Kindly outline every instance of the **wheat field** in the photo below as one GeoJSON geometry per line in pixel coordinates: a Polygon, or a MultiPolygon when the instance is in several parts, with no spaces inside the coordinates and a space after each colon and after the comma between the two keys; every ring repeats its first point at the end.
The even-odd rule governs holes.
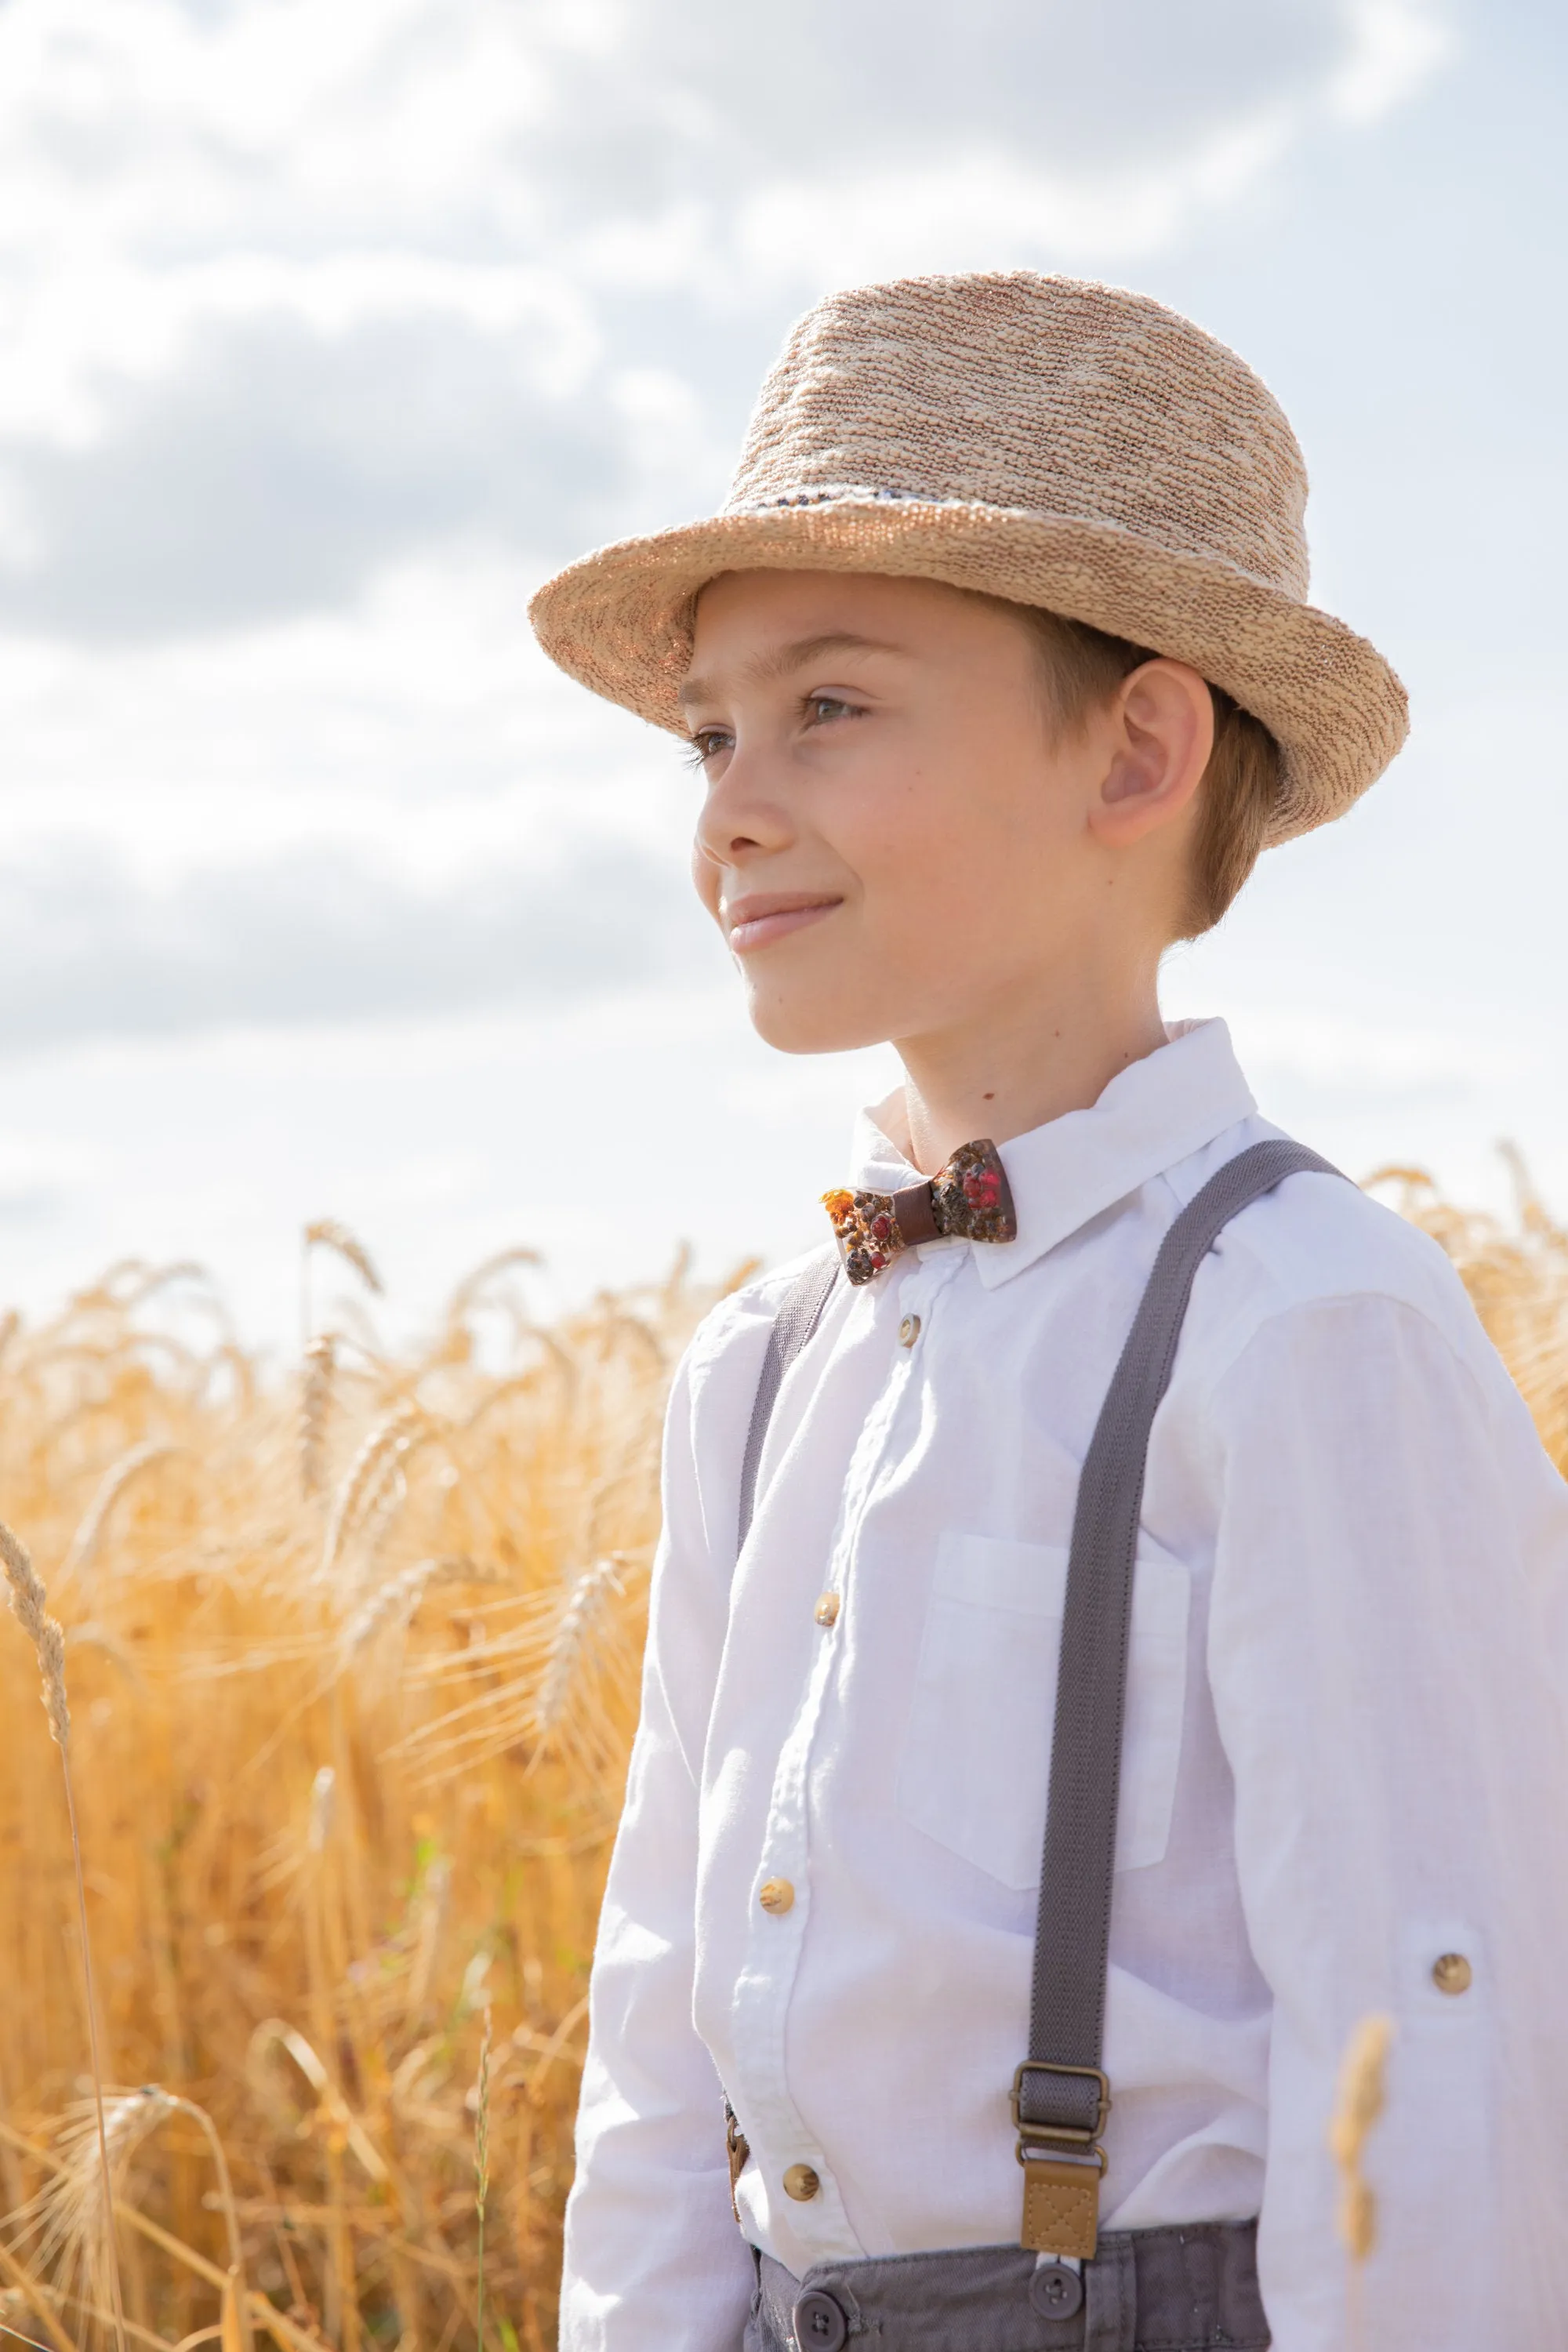
{"type": "MultiPolygon", "coordinates": [[[[0,1909],[0,2328],[58,2352],[99,2342],[355,2352],[542,2351],[550,2344],[594,1924],[633,1723],[642,1612],[658,1517],[658,1438],[668,1373],[713,1291],[686,1274],[542,1326],[528,1252],[491,1260],[461,1286],[425,1351],[388,1355],[375,1335],[376,1271],[355,1237],[327,1222],[308,1229],[302,1256],[303,1360],[291,1377],[267,1372],[237,1344],[200,1269],[120,1265],[42,1326],[0,1322],[0,1517],[27,1549],[64,1631],[69,1769],[83,1867],[79,1896],[61,1754],[38,1701],[38,1661],[21,1624],[0,1623],[0,1692],[10,1728],[0,1805],[5,1899],[0,1909]],[[103,2091],[100,2136],[90,2058],[96,2032],[103,2091]]],[[[1450,1251],[1559,1463],[1568,1467],[1568,1244],[1517,1171],[1519,1214],[1508,1224],[1449,1207],[1416,1171],[1387,1170],[1374,1181],[1450,1251]]]]}

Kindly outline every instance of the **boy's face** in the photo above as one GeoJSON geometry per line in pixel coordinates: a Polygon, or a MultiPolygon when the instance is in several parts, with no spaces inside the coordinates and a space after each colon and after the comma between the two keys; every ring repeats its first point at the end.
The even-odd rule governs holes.
{"type": "MultiPolygon", "coordinates": [[[[701,593],[683,706],[707,792],[693,847],[695,884],[738,960],[756,1029],[777,1048],[806,1054],[933,1036],[1002,1017],[1085,952],[1091,965],[1108,919],[1139,927],[1139,889],[1115,897],[1116,880],[1132,880],[1106,830],[1128,825],[1114,782],[1120,707],[1053,740],[1037,637],[1009,610],[937,583],[870,575],[763,572],[725,574],[701,593]]],[[[1153,967],[1170,931],[1146,944],[1153,967]]]]}

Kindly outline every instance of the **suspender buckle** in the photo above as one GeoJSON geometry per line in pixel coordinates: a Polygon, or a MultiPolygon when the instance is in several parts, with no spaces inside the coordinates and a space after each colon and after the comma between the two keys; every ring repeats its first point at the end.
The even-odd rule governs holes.
{"type": "MultiPolygon", "coordinates": [[[[1016,2068],[1010,2101],[1013,2118],[1022,2145],[1037,2140],[1066,2143],[1086,2148],[1097,2146],[1112,2105],[1108,2077],[1101,2069],[1026,2059],[1016,2068]],[[1022,2111],[1026,2074],[1058,2076],[1097,2084],[1098,2096],[1092,2123],[1081,2126],[1026,2119],[1022,2111]]],[[[1076,2098],[1070,2102],[1075,2109],[1081,2104],[1076,2098]]]]}
{"type": "Polygon", "coordinates": [[[1099,2189],[1108,2163],[1100,2141],[1111,2104],[1108,2078],[1102,2070],[1040,2061],[1024,2061],[1016,2070],[1011,2098],[1013,2119],[1018,2134],[1016,2157],[1026,2177],[1020,2243],[1035,2252],[1090,2261],[1097,2251],[1099,2189]],[[1068,2078],[1068,2094],[1055,2109],[1085,2116],[1083,2123],[1031,2119],[1022,2112],[1027,2074],[1068,2078]],[[1088,2085],[1096,2089],[1091,2109],[1088,2095],[1088,2085]]]}

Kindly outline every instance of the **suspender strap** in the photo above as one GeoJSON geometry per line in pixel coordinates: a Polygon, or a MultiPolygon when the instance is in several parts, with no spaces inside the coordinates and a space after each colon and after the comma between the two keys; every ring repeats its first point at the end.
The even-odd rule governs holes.
{"type": "Polygon", "coordinates": [[[1023,2242],[1042,2251],[1089,2258],[1095,2252],[1099,2182],[1105,2165],[1100,2140],[1110,2102],[1102,2050],[1123,1714],[1135,1554],[1151,1426],[1167,1387],[1195,1272],[1225,1225],[1245,1207],[1296,1171],[1340,1173],[1315,1153],[1284,1139],[1254,1145],[1227,1162],[1177,1216],[1162,1244],[1084,1459],[1078,1493],[1066,1591],[1035,1951],[1028,2058],[1015,2074],[1013,2104],[1026,2181],[1023,2242]]]}
{"type": "Polygon", "coordinates": [[[836,1245],[813,1257],[791,1285],[772,1325],[753,1403],[742,1468],[739,1507],[738,1549],[744,1546],[754,1511],[757,1479],[764,1440],[785,1371],[814,1334],[836,1283],[842,1261],[836,1245]]]}

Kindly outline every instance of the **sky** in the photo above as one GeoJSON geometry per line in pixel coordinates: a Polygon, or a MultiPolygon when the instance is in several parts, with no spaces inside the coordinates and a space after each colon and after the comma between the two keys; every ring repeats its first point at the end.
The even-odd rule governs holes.
{"type": "Polygon", "coordinates": [[[1568,30],[1541,0],[0,0],[0,1298],[37,1315],[118,1257],[203,1259],[256,1341],[293,1343],[302,1222],[340,1217],[384,1265],[392,1328],[415,1330],[474,1261],[516,1242],[542,1250],[541,1307],[661,1272],[685,1240],[707,1274],[813,1243],[856,1108],[891,1082],[885,1053],[791,1061],[760,1045],[685,877],[697,788],[675,745],[556,676],[531,645],[524,608],[536,583],[595,543],[708,511],[722,495],[755,388],[791,320],[831,286],[914,270],[1026,265],[1132,284],[1184,309],[1248,357],[1292,415],[1312,473],[1313,595],[1378,643],[1411,688],[1412,744],[1344,822],[1269,856],[1220,932],[1170,959],[1166,1010],[1227,1017],[1265,1111],[1359,1175],[1385,1161],[1424,1164],[1466,1201],[1507,1201],[1499,1138],[1518,1141],[1547,1198],[1568,1210],[1568,748],[1559,698],[1568,486],[1562,410],[1568,30]]]}

